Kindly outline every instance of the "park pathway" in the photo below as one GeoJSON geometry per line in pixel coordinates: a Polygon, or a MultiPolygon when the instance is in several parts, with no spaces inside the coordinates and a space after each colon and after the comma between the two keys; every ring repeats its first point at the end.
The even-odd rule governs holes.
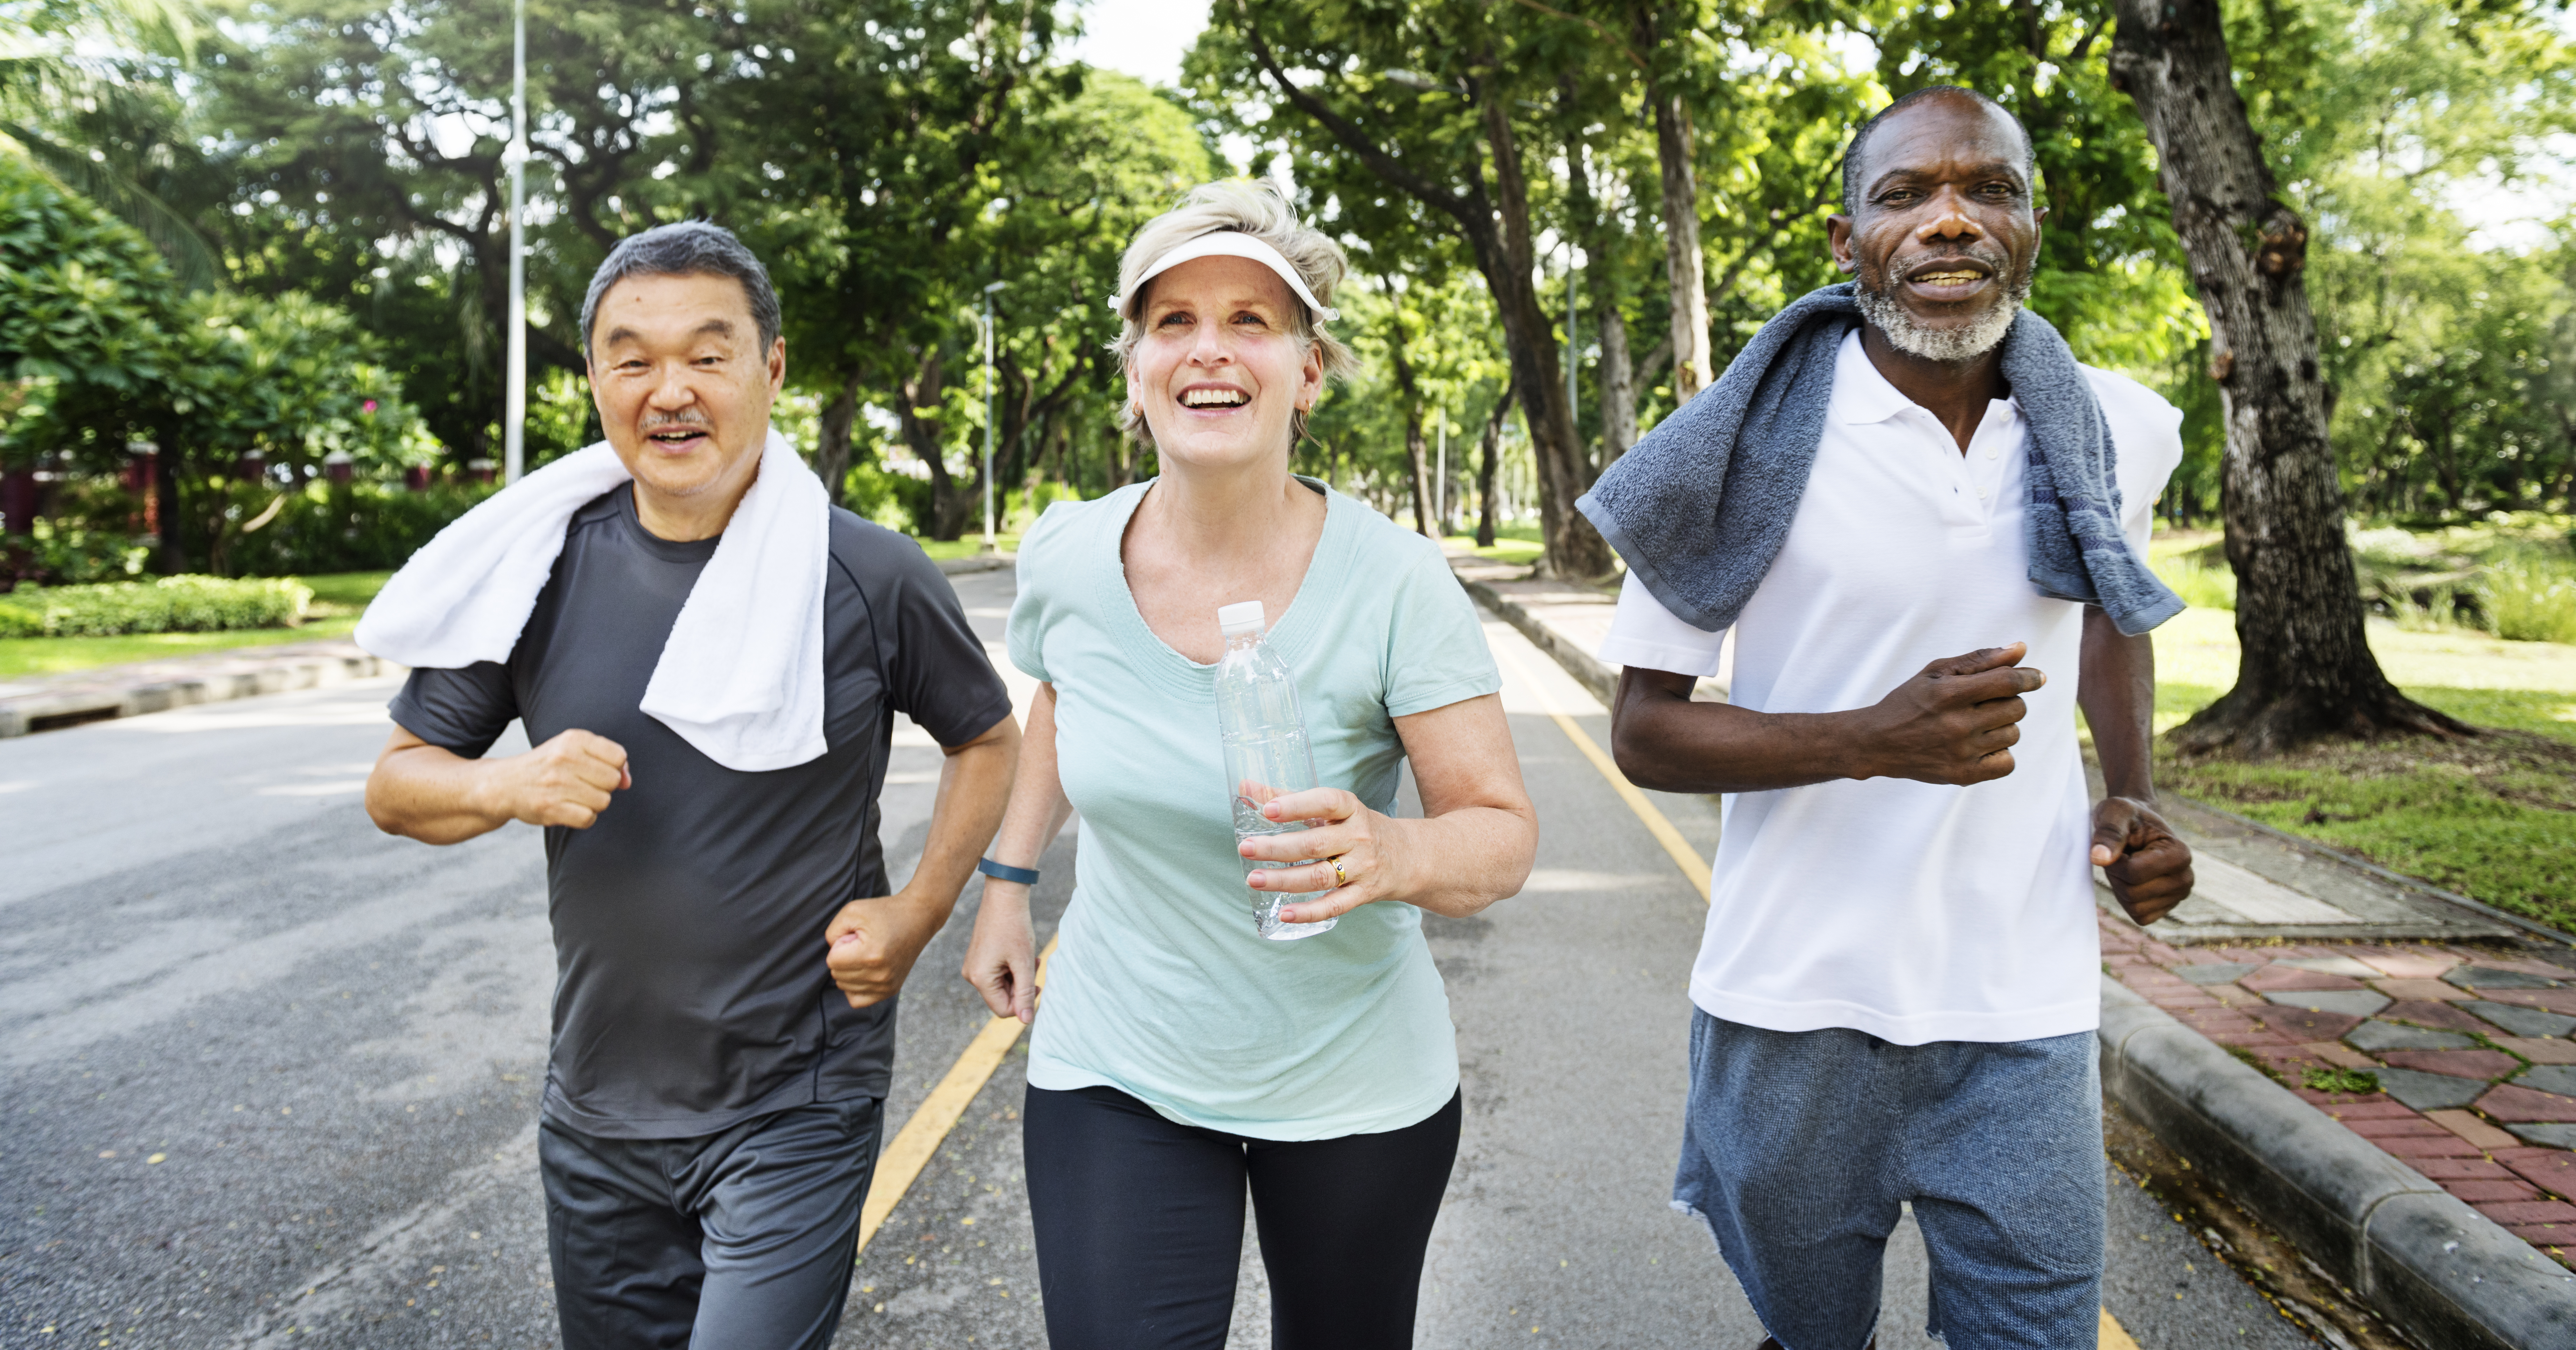
{"type": "MultiPolygon", "coordinates": [[[[532,1129],[552,978],[538,837],[520,826],[444,851],[378,836],[357,806],[394,684],[382,679],[83,726],[0,742],[0,1110],[0,1344],[39,1346],[546,1346],[554,1343],[532,1129]]],[[[1750,1347],[1760,1334],[1702,1229],[1664,1205],[1679,1120],[1687,1006],[1682,992],[1704,902],[1675,852],[1709,856],[1718,822],[1704,799],[1621,791],[1583,747],[1608,744],[1599,703],[1499,620],[1486,631],[1506,671],[1505,701],[1544,824],[1540,863],[1527,891],[1474,920],[1431,922],[1460,1035],[1469,1123],[1427,1274],[1418,1341],[1426,1347],[1750,1347]]],[[[862,1254],[840,1347],[1043,1346],[1016,1129],[1024,1038],[993,1057],[992,1021],[954,972],[977,898],[972,887],[906,991],[890,1123],[954,1118],[912,1134],[920,1167],[862,1254]]],[[[2108,1311],[2148,1350],[2307,1343],[2115,1171],[2108,1311]]],[[[911,728],[900,733],[885,806],[886,840],[898,876],[919,850],[939,755],[911,728]]],[[[1891,1246],[1884,1347],[1923,1350],[1921,1249],[1908,1226],[1891,1246]]],[[[997,657],[1013,580],[1008,570],[955,577],[971,618],[997,657]]],[[[1234,1344],[1261,1346],[1265,1289],[1248,1242],[1234,1344]]],[[[1072,831],[1046,857],[1038,914],[1049,932],[1068,895],[1072,831]]]]}

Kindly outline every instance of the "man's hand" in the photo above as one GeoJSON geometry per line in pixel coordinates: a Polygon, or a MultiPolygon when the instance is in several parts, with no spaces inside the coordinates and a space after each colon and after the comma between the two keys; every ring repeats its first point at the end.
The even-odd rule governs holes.
{"type": "Polygon", "coordinates": [[[633,786],[625,750],[614,741],[577,729],[564,731],[522,755],[491,762],[492,775],[487,787],[497,813],[533,825],[587,829],[609,805],[612,792],[633,786]]]}
{"type": "Polygon", "coordinates": [[[2015,665],[2027,651],[2025,643],[1936,660],[1869,709],[1861,710],[1862,771],[1852,777],[1897,777],[1938,784],[1965,785],[2002,778],[2014,770],[2011,748],[2021,738],[2017,724],[2028,714],[2022,695],[2041,688],[2047,677],[2040,671],[2015,665]]]}
{"type": "Polygon", "coordinates": [[[900,989],[921,952],[945,921],[948,906],[929,904],[905,895],[858,899],[848,903],[826,928],[827,965],[833,980],[852,1008],[866,1007],[893,997],[900,989]]]}
{"type": "Polygon", "coordinates": [[[588,828],[608,806],[613,792],[632,786],[625,750],[614,742],[582,730],[567,730],[524,754],[495,759],[466,759],[396,726],[367,781],[366,808],[380,830],[434,844],[453,844],[494,831],[515,820],[541,826],[588,828]]]}
{"type": "Polygon", "coordinates": [[[2103,867],[2114,896],[2133,921],[2143,926],[2159,920],[2190,895],[2194,884],[2191,850],[2149,804],[2129,797],[2105,797],[2093,809],[2092,865],[2103,867]]]}

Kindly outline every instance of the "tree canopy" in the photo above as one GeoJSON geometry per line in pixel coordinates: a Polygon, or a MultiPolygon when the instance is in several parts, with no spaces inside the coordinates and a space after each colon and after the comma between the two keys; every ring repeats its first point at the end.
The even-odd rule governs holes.
{"type": "MultiPolygon", "coordinates": [[[[845,501],[935,536],[964,529],[981,491],[983,298],[994,287],[996,476],[1003,493],[1096,492],[1151,471],[1151,451],[1121,438],[1107,296],[1125,239],[1193,182],[1233,171],[1278,174],[1354,258],[1350,330],[1370,369],[1320,414],[1299,461],[1407,519],[1441,438],[1496,442],[1561,571],[1598,572],[1609,560],[1570,503],[1789,298],[1835,279],[1823,240],[1851,130],[1894,95],[1945,81],[1991,94],[2030,126],[2049,214],[2033,301],[2087,360],[2137,375],[2185,408],[2190,458],[2163,505],[2196,521],[2218,512],[2222,439],[2210,336],[2144,122],[2111,75],[2111,0],[1520,0],[1218,1],[1175,90],[1071,63],[1063,43],[1085,11],[1032,0],[657,0],[606,8],[533,0],[530,10],[531,447],[540,460],[588,437],[575,313],[587,275],[615,239],[657,221],[703,216],[734,227],[770,261],[787,305],[794,420],[845,501]]],[[[116,442],[151,420],[108,393],[160,377],[185,290],[209,333],[256,335],[302,324],[351,363],[331,378],[402,414],[380,462],[458,467],[493,455],[502,400],[509,9],[499,0],[242,0],[213,17],[182,0],[0,0],[29,38],[0,54],[0,117],[24,172],[95,208],[42,259],[10,254],[0,461],[116,442]],[[102,395],[85,403],[41,392],[73,374],[102,395]]],[[[2540,0],[2226,0],[2233,78],[2281,191],[2314,232],[2309,273],[2337,469],[2355,511],[2416,518],[2567,506],[2576,482],[2576,319],[2564,218],[2499,233],[2463,210],[2484,194],[2564,181],[2576,66],[2564,28],[2540,0]]],[[[158,428],[224,455],[276,435],[200,432],[162,414],[158,428]]],[[[7,240],[34,239],[37,214],[13,208],[7,240]]]]}

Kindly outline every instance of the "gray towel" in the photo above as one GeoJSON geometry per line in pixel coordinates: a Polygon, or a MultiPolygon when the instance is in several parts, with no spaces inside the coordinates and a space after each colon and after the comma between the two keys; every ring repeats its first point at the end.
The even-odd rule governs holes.
{"type": "MultiPolygon", "coordinates": [[[[1675,615],[1709,632],[1732,625],[1777,557],[1805,487],[1821,440],[1840,344],[1862,318],[1848,281],[1807,294],[1768,322],[1715,383],[1665,420],[1611,468],[1577,504],[1652,594],[1675,615]]],[[[2029,427],[2025,533],[2031,581],[2045,596],[2101,606],[2123,634],[2145,633],[2185,607],[2129,547],[2122,531],[2113,439],[2085,375],[2056,329],[2026,309],[2016,317],[2001,345],[2002,369],[2029,427]]]]}

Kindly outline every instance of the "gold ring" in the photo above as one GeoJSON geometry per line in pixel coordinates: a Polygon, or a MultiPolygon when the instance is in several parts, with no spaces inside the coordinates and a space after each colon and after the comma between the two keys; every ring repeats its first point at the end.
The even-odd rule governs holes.
{"type": "Polygon", "coordinates": [[[1337,887],[1346,887],[1351,884],[1351,880],[1344,869],[1339,856],[1327,859],[1331,866],[1336,878],[1337,887]]]}

